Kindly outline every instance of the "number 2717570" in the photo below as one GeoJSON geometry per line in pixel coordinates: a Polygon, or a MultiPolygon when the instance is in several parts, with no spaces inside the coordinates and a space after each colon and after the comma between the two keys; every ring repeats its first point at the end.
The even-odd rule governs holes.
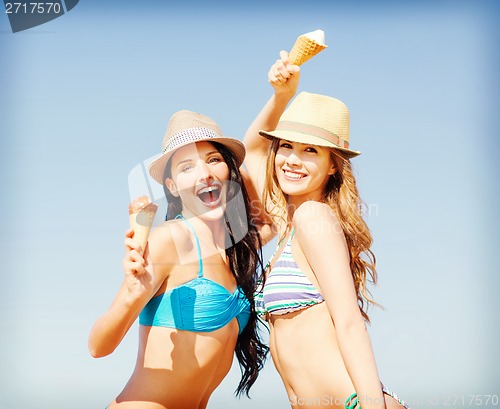
{"type": "Polygon", "coordinates": [[[6,2],[5,5],[7,14],[57,14],[61,13],[61,3],[45,2],[22,2],[6,2]]]}

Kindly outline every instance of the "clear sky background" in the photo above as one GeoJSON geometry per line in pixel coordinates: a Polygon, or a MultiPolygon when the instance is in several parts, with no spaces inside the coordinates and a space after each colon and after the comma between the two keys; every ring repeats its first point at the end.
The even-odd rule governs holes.
{"type": "MultiPolygon", "coordinates": [[[[380,283],[372,292],[386,310],[373,310],[370,331],[381,379],[416,408],[497,406],[471,403],[469,395],[500,395],[499,320],[498,216],[499,92],[499,2],[472,1],[284,2],[200,2],[124,1],[81,2],[66,15],[44,25],[13,35],[3,10],[0,16],[0,175],[2,223],[0,229],[1,274],[0,297],[0,408],[103,409],[120,391],[134,369],[138,327],[134,326],[114,354],[96,361],[87,352],[87,336],[95,319],[108,308],[122,280],[123,232],[128,228],[129,174],[136,165],[158,153],[169,117],[180,108],[198,111],[217,119],[226,135],[240,137],[272,92],[266,73],[281,49],[290,49],[298,35],[319,28],[325,29],[328,49],[303,66],[300,89],[341,98],[351,109],[351,145],[364,153],[353,161],[362,197],[369,207],[368,222],[374,236],[380,283]]],[[[210,409],[223,407],[288,409],[289,405],[279,378],[270,359],[252,392],[252,399],[235,400],[232,394],[240,377],[236,366],[208,403],[210,409]]]]}

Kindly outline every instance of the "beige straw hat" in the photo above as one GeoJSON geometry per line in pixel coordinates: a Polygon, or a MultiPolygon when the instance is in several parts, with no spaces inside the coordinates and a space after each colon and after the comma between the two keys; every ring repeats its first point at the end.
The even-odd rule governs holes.
{"type": "Polygon", "coordinates": [[[292,102],[282,115],[276,128],[274,131],[259,131],[259,134],[269,139],[278,138],[301,143],[328,147],[340,150],[345,153],[347,157],[351,158],[360,154],[361,152],[349,149],[349,111],[346,105],[338,99],[323,95],[301,92],[292,102]]]}
{"type": "Polygon", "coordinates": [[[208,117],[198,113],[186,110],[175,112],[169,122],[162,144],[162,154],[149,165],[149,173],[154,180],[163,185],[163,175],[168,161],[175,151],[177,149],[191,143],[203,141],[217,142],[226,147],[231,152],[235,159],[237,166],[240,167],[245,157],[245,149],[243,144],[239,141],[233,138],[224,137],[221,130],[215,121],[208,117]]]}

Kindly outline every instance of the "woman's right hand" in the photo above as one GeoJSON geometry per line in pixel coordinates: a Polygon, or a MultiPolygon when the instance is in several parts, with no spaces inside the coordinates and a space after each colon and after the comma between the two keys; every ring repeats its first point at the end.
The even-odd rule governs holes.
{"type": "Polygon", "coordinates": [[[125,247],[126,253],[122,262],[122,266],[125,273],[125,282],[130,296],[134,298],[151,297],[153,291],[156,285],[156,277],[147,246],[143,256],[141,253],[142,250],[138,243],[133,239],[134,231],[130,228],[125,234],[125,247]]]}
{"type": "Polygon", "coordinates": [[[271,67],[268,73],[268,78],[269,82],[274,89],[276,95],[287,95],[291,98],[296,92],[298,87],[300,76],[300,67],[289,62],[289,53],[284,50],[280,52],[280,57],[271,67]]]}

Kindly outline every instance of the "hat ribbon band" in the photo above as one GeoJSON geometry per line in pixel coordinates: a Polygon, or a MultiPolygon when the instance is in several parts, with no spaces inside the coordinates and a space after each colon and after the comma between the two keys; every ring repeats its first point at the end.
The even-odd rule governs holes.
{"type": "Polygon", "coordinates": [[[309,125],[291,121],[280,121],[277,126],[276,130],[284,131],[297,132],[316,137],[332,143],[340,147],[349,148],[349,142],[334,133],[317,126],[309,125]]]}

